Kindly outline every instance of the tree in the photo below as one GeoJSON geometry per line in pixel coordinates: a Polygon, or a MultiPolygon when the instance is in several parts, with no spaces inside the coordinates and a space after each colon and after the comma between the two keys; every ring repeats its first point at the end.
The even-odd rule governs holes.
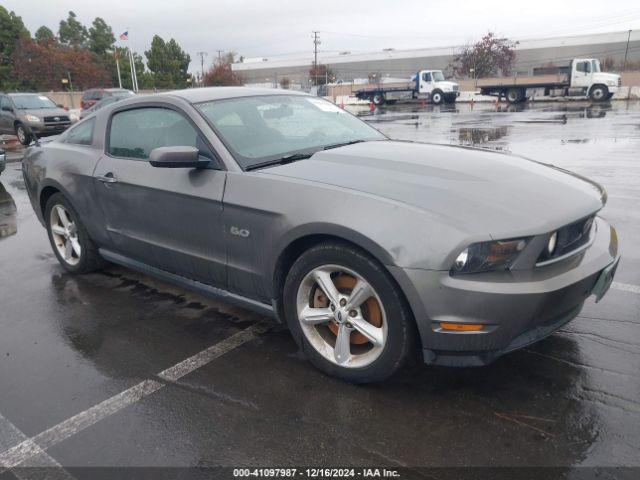
{"type": "Polygon", "coordinates": [[[56,42],[38,43],[28,38],[20,39],[12,56],[13,62],[13,71],[18,82],[17,87],[21,89],[41,91],[46,90],[57,90],[61,88],[61,80],[70,76],[74,90],[79,90],[108,84],[109,80],[108,71],[96,61],[96,56],[86,49],[66,46],[56,42]]]}
{"type": "Polygon", "coordinates": [[[159,36],[155,35],[152,40],[150,49],[144,53],[147,58],[147,66],[151,74],[154,87],[159,89],[172,88],[185,88],[187,83],[186,80],[188,76],[187,71],[191,60],[189,55],[183,51],[177,42],[173,38],[166,42],[159,36]]]}
{"type": "Polygon", "coordinates": [[[280,87],[283,89],[289,89],[291,84],[291,81],[289,77],[284,77],[280,79],[280,87]]]}
{"type": "Polygon", "coordinates": [[[322,64],[318,64],[317,66],[312,66],[309,73],[311,84],[316,86],[320,85],[324,85],[335,80],[335,76],[332,70],[326,65],[322,64]]]}
{"type": "Polygon", "coordinates": [[[506,38],[499,38],[492,32],[488,32],[481,40],[474,44],[465,46],[458,55],[454,58],[452,66],[455,73],[459,75],[470,75],[476,78],[480,78],[499,74],[506,75],[510,75],[516,56],[514,49],[516,43],[506,38]]]}
{"type": "Polygon", "coordinates": [[[78,21],[76,15],[73,11],[69,11],[67,20],[62,20],[59,25],[59,29],[58,36],[61,43],[69,46],[80,47],[86,46],[88,37],[87,29],[78,21]]]}
{"type": "Polygon", "coordinates": [[[219,58],[213,66],[204,74],[203,81],[203,86],[230,86],[241,85],[244,83],[242,77],[233,71],[231,67],[235,59],[235,52],[229,52],[219,58]]]}
{"type": "Polygon", "coordinates": [[[52,30],[45,26],[41,26],[35,33],[35,38],[36,42],[41,43],[47,43],[55,41],[55,36],[52,30]]]}
{"type": "Polygon", "coordinates": [[[96,17],[88,31],[88,44],[91,51],[98,55],[104,55],[112,49],[115,39],[112,28],[100,17],[96,17]]]}
{"type": "Polygon", "coordinates": [[[13,66],[12,63],[12,56],[17,45],[20,39],[29,38],[29,32],[25,27],[21,18],[12,11],[10,12],[0,5],[0,89],[11,89],[15,84],[15,79],[12,73],[13,66]]]}

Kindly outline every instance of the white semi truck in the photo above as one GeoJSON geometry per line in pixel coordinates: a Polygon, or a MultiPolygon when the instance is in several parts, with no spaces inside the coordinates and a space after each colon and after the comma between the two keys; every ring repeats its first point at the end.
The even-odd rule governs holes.
{"type": "Polygon", "coordinates": [[[544,96],[555,97],[587,97],[596,102],[609,100],[619,89],[621,85],[621,79],[620,75],[602,72],[599,60],[595,59],[573,59],[568,66],[559,68],[557,73],[547,75],[523,77],[519,76],[497,79],[478,80],[478,86],[481,94],[495,96],[510,103],[519,103],[524,101],[528,98],[544,96]]]}
{"type": "Polygon", "coordinates": [[[434,104],[449,103],[454,103],[457,98],[460,94],[459,87],[457,83],[445,80],[444,76],[441,70],[422,70],[412,77],[411,82],[400,86],[386,86],[379,85],[372,87],[366,87],[356,91],[355,94],[357,98],[369,101],[376,105],[381,105],[385,103],[394,103],[398,100],[423,99],[434,104]]]}

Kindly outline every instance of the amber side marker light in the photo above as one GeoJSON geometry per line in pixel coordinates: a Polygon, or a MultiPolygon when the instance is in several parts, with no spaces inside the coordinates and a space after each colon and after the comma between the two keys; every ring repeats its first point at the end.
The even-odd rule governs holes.
{"type": "Polygon", "coordinates": [[[440,326],[443,330],[460,331],[480,331],[484,327],[480,324],[460,324],[456,323],[440,322],[440,326]]]}

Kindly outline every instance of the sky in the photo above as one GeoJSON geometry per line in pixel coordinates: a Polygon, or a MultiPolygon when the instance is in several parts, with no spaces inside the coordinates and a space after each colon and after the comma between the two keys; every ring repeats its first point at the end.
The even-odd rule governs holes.
{"type": "Polygon", "coordinates": [[[640,2],[636,0],[539,0],[528,2],[520,0],[499,1],[491,0],[458,1],[450,0],[325,0],[321,1],[289,0],[262,1],[252,0],[221,1],[217,0],[111,0],[99,2],[92,0],[2,0],[2,6],[19,14],[32,34],[43,24],[57,32],[60,20],[66,18],[69,10],[73,10],[83,24],[89,26],[95,17],[102,17],[113,29],[116,36],[128,29],[130,36],[129,45],[142,55],[148,49],[153,35],[158,34],[166,40],[173,37],[192,58],[191,71],[201,70],[197,52],[206,51],[205,68],[218,56],[217,50],[236,52],[245,57],[308,56],[311,63],[313,56],[312,30],[320,31],[319,56],[346,51],[354,53],[377,51],[387,48],[401,49],[461,45],[476,40],[489,30],[516,40],[520,39],[627,30],[640,30],[640,2]]]}

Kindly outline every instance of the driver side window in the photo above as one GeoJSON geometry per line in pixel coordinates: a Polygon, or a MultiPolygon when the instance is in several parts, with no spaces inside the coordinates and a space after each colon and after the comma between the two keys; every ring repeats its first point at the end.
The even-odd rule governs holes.
{"type": "Polygon", "coordinates": [[[112,116],[108,141],[108,153],[112,156],[144,160],[148,159],[151,151],[158,147],[181,146],[189,146],[198,148],[203,156],[212,158],[196,130],[184,116],[171,109],[159,107],[144,107],[118,112],[112,116]]]}
{"type": "Polygon", "coordinates": [[[3,96],[1,97],[0,98],[0,109],[3,111],[10,111],[12,108],[11,103],[8,97],[4,96],[3,96]]]}
{"type": "Polygon", "coordinates": [[[577,71],[585,73],[589,73],[591,70],[590,66],[590,62],[579,62],[576,67],[577,71]]]}
{"type": "Polygon", "coordinates": [[[431,82],[431,74],[427,72],[424,72],[422,76],[422,80],[425,82],[431,82]]]}

